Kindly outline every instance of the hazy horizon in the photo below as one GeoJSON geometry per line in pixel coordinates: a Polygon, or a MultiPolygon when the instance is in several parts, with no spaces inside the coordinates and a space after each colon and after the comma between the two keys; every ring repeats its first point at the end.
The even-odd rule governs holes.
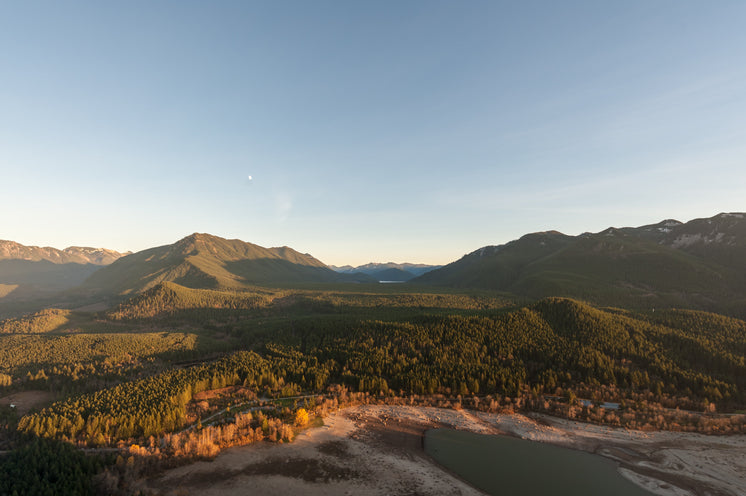
{"type": "MultiPolygon", "coordinates": [[[[446,265],[459,259],[464,256],[485,246],[504,244],[526,234],[530,234],[533,232],[526,232],[513,239],[503,241],[505,242],[487,244],[475,247],[453,259],[438,263],[432,263],[422,262],[418,260],[404,260],[374,259],[363,262],[351,263],[337,263],[329,262],[320,258],[313,254],[295,246],[283,245],[263,246],[266,248],[276,248],[287,246],[299,252],[308,254],[319,260],[327,265],[341,268],[347,266],[357,267],[369,264],[419,264],[437,266],[446,265]]],[[[5,240],[19,243],[25,246],[34,246],[42,248],[51,248],[59,250],[74,247],[83,247],[105,249],[111,249],[122,253],[135,252],[172,244],[194,233],[190,233],[182,236],[169,242],[147,246],[136,250],[117,250],[108,246],[74,244],[65,246],[53,246],[46,244],[38,244],[36,245],[24,243],[17,240],[5,240]]],[[[683,223],[700,218],[707,218],[705,217],[698,217],[684,220],[669,217],[667,218],[658,220],[639,225],[625,225],[607,226],[597,232],[599,232],[607,228],[641,227],[643,225],[655,224],[667,220],[676,220],[683,223]]],[[[209,232],[204,233],[220,237],[226,239],[238,239],[245,242],[257,244],[250,240],[237,238],[232,238],[209,232]]],[[[571,233],[559,231],[563,234],[575,236],[592,231],[583,231],[571,233]]],[[[735,213],[733,212],[718,212],[718,214],[723,213],[735,213]]],[[[555,229],[547,229],[549,230],[558,231],[555,229]]]]}
{"type": "Polygon", "coordinates": [[[447,264],[482,246],[503,244],[530,232],[554,230],[573,235],[676,218],[681,222],[745,209],[746,183],[746,34],[742,27],[746,4],[662,1],[601,4],[594,2],[396,2],[354,3],[332,1],[267,3],[133,2],[122,4],[36,2],[5,4],[0,21],[0,61],[5,70],[0,83],[0,158],[4,202],[1,238],[35,246],[94,246],[125,252],[170,244],[196,231],[270,247],[285,245],[336,266],[381,262],[447,264]]]}

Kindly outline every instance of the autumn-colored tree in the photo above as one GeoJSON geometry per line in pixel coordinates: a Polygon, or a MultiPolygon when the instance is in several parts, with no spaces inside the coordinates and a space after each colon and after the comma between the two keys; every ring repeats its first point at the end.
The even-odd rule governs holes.
{"type": "Polygon", "coordinates": [[[299,408],[295,414],[295,422],[296,426],[303,427],[307,425],[309,421],[309,415],[305,408],[299,408]]]}

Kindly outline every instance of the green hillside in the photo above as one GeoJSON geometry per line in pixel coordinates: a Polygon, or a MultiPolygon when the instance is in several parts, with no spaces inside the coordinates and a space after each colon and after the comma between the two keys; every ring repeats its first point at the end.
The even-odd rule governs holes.
{"type": "Polygon", "coordinates": [[[674,306],[741,314],[746,314],[746,281],[744,271],[746,256],[746,222],[740,214],[722,214],[712,219],[703,219],[684,224],[673,221],[637,228],[608,229],[599,233],[568,236],[555,232],[531,234],[501,246],[482,248],[451,264],[423,275],[411,282],[466,288],[486,288],[503,291],[530,298],[553,296],[575,297],[601,304],[639,308],[668,307],[674,306]]]}
{"type": "Polygon", "coordinates": [[[522,275],[530,264],[552,255],[566,247],[572,242],[572,238],[557,232],[546,232],[527,235],[517,240],[501,246],[491,246],[485,247],[465,256],[460,260],[440,268],[429,272],[413,280],[415,282],[461,287],[477,287],[504,290],[508,290],[522,275]]]}
{"type": "Polygon", "coordinates": [[[145,250],[122,258],[97,272],[85,282],[84,287],[110,294],[125,295],[140,293],[163,282],[172,282],[189,288],[222,289],[240,289],[256,284],[283,284],[307,282],[330,282],[340,280],[340,276],[310,255],[300,253],[288,247],[267,248],[237,240],[229,240],[206,234],[195,233],[173,244],[145,250]]]}
{"type": "MultiPolygon", "coordinates": [[[[383,307],[375,319],[352,312],[344,320],[320,314],[312,318],[287,317],[286,325],[274,328],[271,334],[235,342],[236,349],[254,349],[255,353],[238,353],[191,368],[175,368],[95,393],[63,400],[42,411],[21,419],[20,428],[44,436],[76,439],[97,445],[114,443],[118,440],[182,429],[186,404],[197,391],[239,384],[269,394],[278,394],[280,390],[321,392],[338,383],[352,390],[387,396],[402,394],[458,396],[516,397],[545,409],[539,395],[555,397],[567,394],[624,404],[623,417],[609,415],[607,421],[616,426],[623,421],[634,427],[637,422],[692,422],[691,418],[681,416],[674,409],[701,410],[712,403],[719,409],[741,409],[746,401],[746,322],[702,312],[668,312],[660,315],[596,308],[573,299],[549,298],[526,307],[500,311],[440,314],[428,313],[403,318],[383,307]],[[666,413],[661,405],[672,409],[666,413]]],[[[121,335],[133,341],[131,351],[126,352],[126,341],[115,339],[101,341],[98,335],[65,336],[59,345],[76,350],[72,353],[53,353],[51,338],[34,345],[47,356],[46,366],[84,359],[89,339],[114,361],[128,355],[147,356],[171,340],[182,349],[197,346],[192,334],[164,333],[159,340],[153,334],[121,335]]],[[[727,419],[727,428],[741,430],[744,418],[727,419]]],[[[29,366],[20,362],[12,372],[29,366]]]]}
{"type": "Polygon", "coordinates": [[[163,282],[144,292],[120,304],[105,314],[108,318],[114,320],[125,320],[169,317],[185,310],[205,309],[221,309],[244,310],[266,306],[270,300],[269,296],[265,294],[242,292],[228,292],[211,290],[187,288],[171,282],[163,282]]]}

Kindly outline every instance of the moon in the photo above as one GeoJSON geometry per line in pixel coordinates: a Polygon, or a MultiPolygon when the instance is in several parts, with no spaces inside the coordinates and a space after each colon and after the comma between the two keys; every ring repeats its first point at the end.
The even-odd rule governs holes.
{"type": "Polygon", "coordinates": [[[248,175],[248,179],[249,181],[253,180],[253,176],[252,175],[248,175]]]}

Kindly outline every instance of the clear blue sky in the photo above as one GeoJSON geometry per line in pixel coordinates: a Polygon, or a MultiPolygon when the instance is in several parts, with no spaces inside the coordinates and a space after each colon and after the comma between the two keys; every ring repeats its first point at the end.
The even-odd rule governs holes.
{"type": "Polygon", "coordinates": [[[271,246],[287,245],[334,265],[384,261],[447,263],[484,245],[505,243],[528,232],[555,229],[569,234],[657,222],[665,218],[690,219],[746,208],[746,2],[659,0],[601,1],[390,1],[214,1],[42,2],[0,1],[0,239],[47,246],[83,245],[135,251],[173,242],[195,231],[271,246]]]}

